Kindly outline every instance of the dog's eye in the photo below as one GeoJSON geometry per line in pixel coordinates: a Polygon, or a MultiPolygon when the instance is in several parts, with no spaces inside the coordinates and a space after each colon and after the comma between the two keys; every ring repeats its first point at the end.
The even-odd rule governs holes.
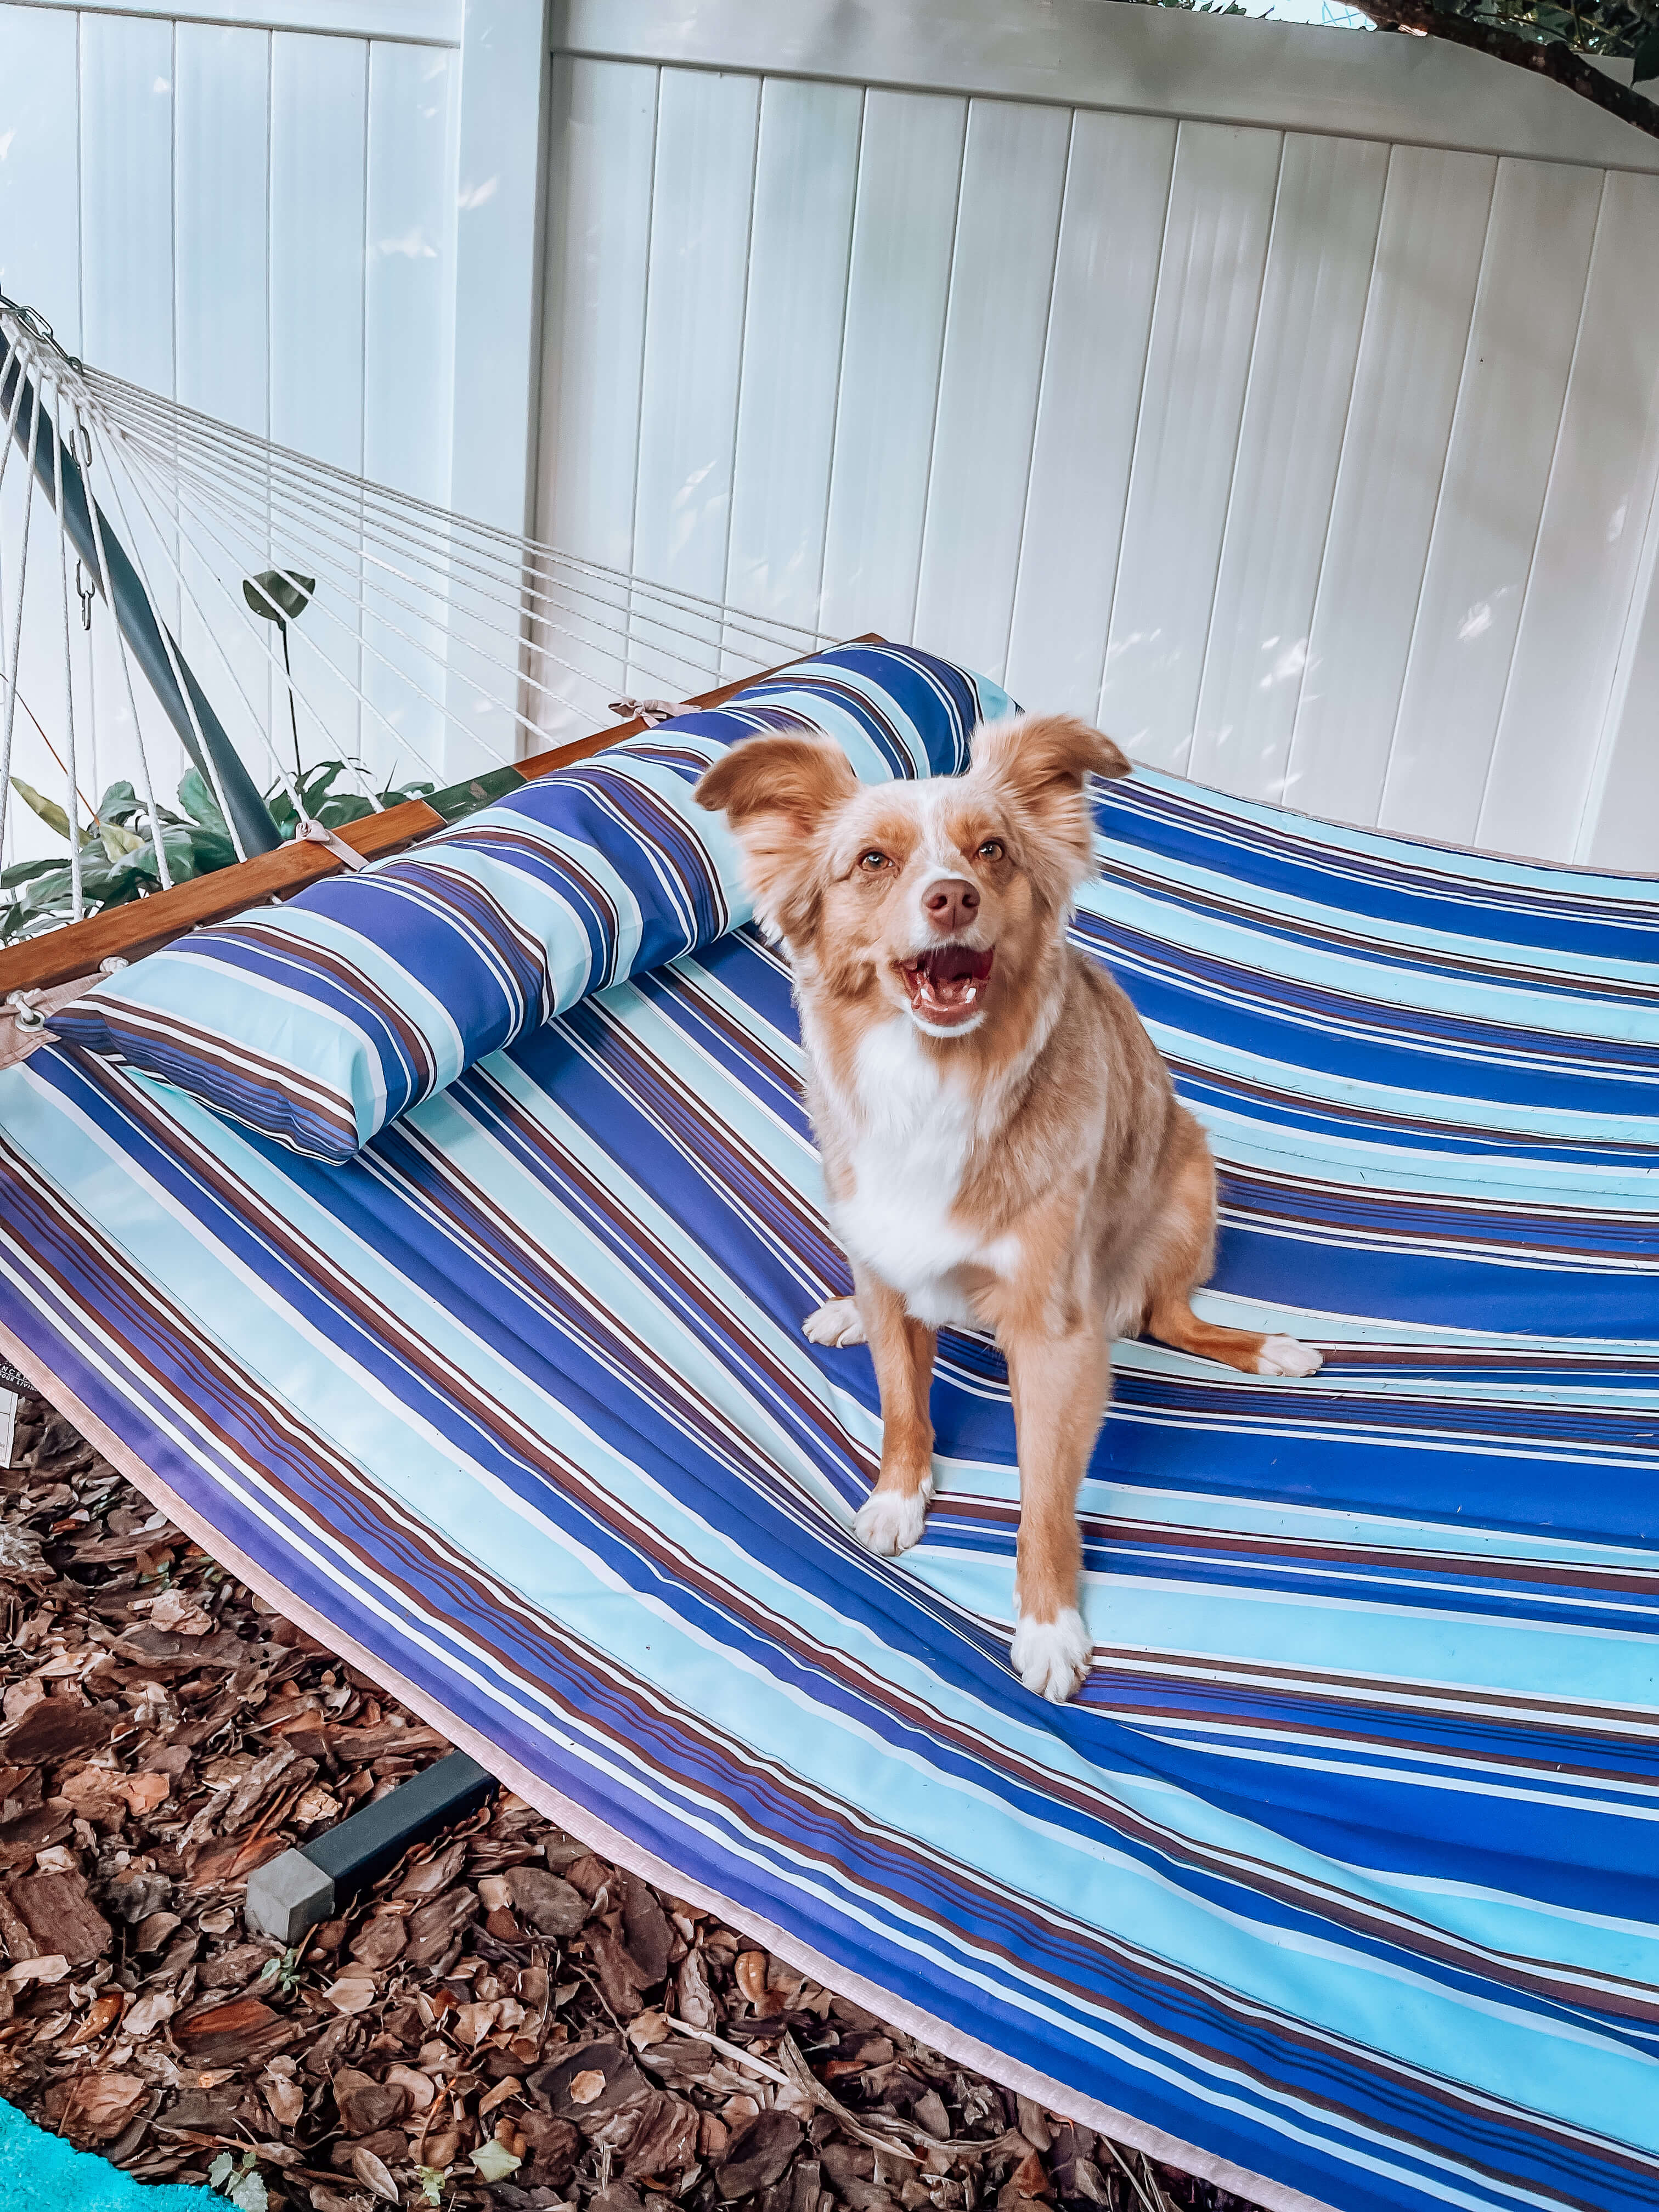
{"type": "Polygon", "coordinates": [[[1004,855],[1004,846],[999,840],[990,839],[984,842],[977,849],[977,857],[990,860],[1000,860],[1004,855]]]}
{"type": "Polygon", "coordinates": [[[888,867],[890,864],[888,856],[878,849],[872,848],[861,854],[859,864],[861,868],[873,872],[888,867]]]}

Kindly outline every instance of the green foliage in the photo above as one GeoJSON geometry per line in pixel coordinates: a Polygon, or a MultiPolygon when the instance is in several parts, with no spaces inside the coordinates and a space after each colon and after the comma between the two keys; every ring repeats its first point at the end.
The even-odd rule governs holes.
{"type": "MultiPolygon", "coordinates": [[[[161,887],[155,849],[157,830],[173,884],[231,866],[237,856],[224,817],[206,780],[192,767],[178,787],[179,811],[158,806],[155,827],[130,781],[116,782],[103,793],[94,822],[78,837],[84,912],[126,904],[161,887]]],[[[67,856],[19,862],[0,872],[0,946],[63,925],[73,917],[71,866],[67,856]]],[[[322,763],[304,773],[297,786],[311,817],[334,830],[373,811],[360,792],[335,790],[349,765],[338,760],[322,763]]],[[[67,844],[71,828],[65,811],[14,777],[12,788],[67,844]]],[[[267,793],[267,803],[285,841],[294,837],[300,819],[285,790],[267,793]]],[[[434,787],[426,781],[385,789],[379,796],[386,806],[424,795],[434,787]]]]}
{"type": "Polygon", "coordinates": [[[1487,25],[1538,43],[1559,42],[1582,53],[1635,58],[1635,80],[1659,73],[1659,0],[1587,0],[1587,4],[1573,5],[1567,0],[1434,0],[1440,11],[1473,23],[1487,25]]]}
{"type": "Polygon", "coordinates": [[[240,2212],[268,2212],[269,2198],[266,2186],[257,2169],[256,2154],[252,2150],[243,2150],[240,2162],[230,2150],[221,2151],[209,2167],[210,2186],[216,2191],[222,2191],[240,2212]]]}

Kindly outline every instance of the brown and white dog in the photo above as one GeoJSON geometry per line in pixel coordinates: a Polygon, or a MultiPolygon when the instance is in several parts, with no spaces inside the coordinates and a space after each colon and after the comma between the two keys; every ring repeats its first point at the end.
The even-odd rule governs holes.
{"type": "Polygon", "coordinates": [[[1201,1322],[1188,1300],[1212,1268],[1217,1195],[1210,1150],[1127,998],[1100,967],[1068,945],[1066,931],[1077,888],[1095,869],[1085,775],[1125,775],[1130,765],[1112,741],[1077,719],[1012,719],[978,729],[968,775],[863,787],[838,746],[805,735],[758,738],[737,744],[701,778],[699,803],[724,811],[740,840],[759,921],[788,948],[809,1069],[809,1107],[823,1157],[830,1219],[851,1262],[856,1295],[821,1306],[805,1328],[821,1345],[870,1344],[884,1424],[879,1481],[856,1518],[857,1534],[877,1553],[898,1553],[918,1541],[933,1487],[930,1389],[938,1328],[950,1323],[991,1329],[1007,1358],[1017,1427],[1021,1491],[1012,1663],[1028,1687],[1056,1702],[1069,1698],[1087,1672],[1091,1646],[1079,1611],[1077,1495],[1109,1402],[1111,1340],[1139,1333],[1255,1375],[1307,1376],[1321,1356],[1294,1340],[1201,1322]]]}

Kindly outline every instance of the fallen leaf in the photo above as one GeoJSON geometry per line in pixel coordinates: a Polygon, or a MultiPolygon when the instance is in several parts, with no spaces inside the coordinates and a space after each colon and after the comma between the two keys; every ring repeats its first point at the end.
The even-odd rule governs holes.
{"type": "Polygon", "coordinates": [[[92,2005],[86,2018],[66,2040],[65,2048],[76,2047],[97,2039],[120,2017],[125,2002],[125,1994],[117,1989],[102,1993],[92,2005]]]}
{"type": "Polygon", "coordinates": [[[727,2202],[746,2196],[780,2179],[804,2138],[800,2122],[792,2114],[774,2109],[758,2112],[747,2125],[733,2135],[716,2170],[716,2181],[720,2197],[727,2202]]]}
{"type": "Polygon", "coordinates": [[[483,2180],[493,2183],[503,2180],[519,2168],[522,2161],[497,2141],[490,2140],[471,2154],[471,2162],[483,2180]]]}
{"type": "Polygon", "coordinates": [[[60,2123],[60,2131],[81,2149],[106,2144],[125,2131],[149,2094],[149,2084],[137,2075],[98,2071],[80,2075],[71,2084],[60,2123]]]}
{"type": "Polygon", "coordinates": [[[152,1626],[182,1636],[193,1637],[207,1634],[214,1626],[213,1617],[190,1596],[179,1590],[168,1590],[157,1596],[149,1606],[149,1617],[152,1626]]]}
{"type": "Polygon", "coordinates": [[[744,1996],[753,2007],[758,2008],[766,1992],[767,1960],[764,1954],[750,1949],[740,1954],[736,1962],[735,1978],[744,1996]]]}
{"type": "Polygon", "coordinates": [[[117,1785],[131,1812],[142,1817],[152,1812],[167,1798],[172,1790],[172,1778],[165,1773],[147,1771],[119,1779],[117,1785]]]}
{"type": "Polygon", "coordinates": [[[351,2156],[351,2167],[357,2179],[380,2199],[395,2205],[399,2203],[399,2191],[386,2166],[376,2154],[359,2144],[354,2148],[351,2156]]]}
{"type": "Polygon", "coordinates": [[[375,1984],[371,1973],[343,1975],[331,1984],[325,1993],[329,2002],[343,2015],[354,2015],[367,2010],[375,2001],[375,1984]]]}
{"type": "Polygon", "coordinates": [[[304,2110],[304,2094],[298,2083],[290,2078],[267,2075],[260,2082],[261,2093],[273,2118],[280,2128],[291,2129],[297,2124],[304,2110]]]}
{"type": "Polygon", "coordinates": [[[70,1961],[60,1954],[40,1956],[15,1962],[5,1971],[3,1980],[14,1989],[33,1983],[52,1985],[66,1978],[70,1971],[70,1961]]]}
{"type": "Polygon", "coordinates": [[[599,2069],[588,2069],[577,2074],[570,2082],[568,2092],[569,2101],[574,2105],[586,2106],[592,2104],[602,2094],[606,2085],[605,2075],[599,2069]]]}
{"type": "MultiPolygon", "coordinates": [[[[500,2020],[502,2008],[501,2000],[492,2002],[464,2003],[459,2008],[454,2018],[454,2032],[458,2040],[466,2048],[474,2048],[500,2020]]],[[[602,2087],[604,2078],[601,2074],[599,2080],[602,2087]]]]}
{"type": "Polygon", "coordinates": [[[589,1911],[586,1899],[572,1884],[543,1869],[528,1865],[512,1868],[505,1877],[508,1900],[519,1915],[544,1936],[560,1937],[574,1934],[581,1928],[589,1911]]]}
{"type": "Polygon", "coordinates": [[[367,1922],[354,1938],[349,1947],[349,1957],[372,1972],[387,1966],[403,1953],[406,1942],[404,1918],[395,1914],[378,1915],[367,1922]]]}
{"type": "Polygon", "coordinates": [[[386,2069],[386,2085],[402,2087],[408,2094],[410,2109],[417,2113],[424,2113],[433,2104],[435,2094],[435,2084],[431,2077],[418,2069],[402,2063],[397,2063],[386,2069]]]}

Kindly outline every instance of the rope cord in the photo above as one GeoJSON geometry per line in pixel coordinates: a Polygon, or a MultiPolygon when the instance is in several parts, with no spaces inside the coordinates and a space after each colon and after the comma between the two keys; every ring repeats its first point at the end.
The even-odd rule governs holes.
{"type": "MultiPolygon", "coordinates": [[[[479,742],[500,762],[509,763],[513,756],[489,744],[468,726],[461,717],[433,694],[425,690],[413,681],[406,671],[402,669],[365,637],[353,631],[354,641],[360,649],[367,652],[389,669],[425,704],[429,705],[475,742],[479,742]]],[[[438,772],[419,750],[408,732],[398,728],[385,710],[377,705],[364,690],[349,678],[337,663],[323,655],[327,665],[333,669],[378,719],[381,720],[397,742],[407,744],[434,775],[438,772]]],[[[365,605],[362,611],[369,618],[422,650],[442,663],[442,656],[431,648],[423,647],[419,640],[383,620],[372,606],[365,605]]],[[[228,555],[234,551],[205,520],[198,515],[198,525],[209,538],[228,555]]],[[[190,534],[181,513],[178,526],[181,537],[187,538],[192,550],[201,554],[201,546],[198,539],[190,534]]],[[[325,607],[319,610],[342,627],[345,627],[341,618],[325,607]]],[[[230,598],[229,589],[216,578],[226,597],[230,598]]],[[[520,717],[529,729],[536,728],[526,718],[520,717]]],[[[267,646],[265,649],[274,656],[274,649],[267,646]]],[[[188,589],[181,577],[181,588],[188,589]]]]}
{"type": "MultiPolygon", "coordinates": [[[[525,620],[553,627],[553,617],[524,604],[526,599],[543,601],[562,617],[608,630],[634,645],[634,658],[638,658],[641,641],[634,636],[629,623],[606,623],[602,617],[587,614],[580,607],[554,599],[551,592],[538,592],[531,587],[508,586],[503,579],[497,585],[494,594],[496,603],[506,608],[510,603],[517,627],[510,629],[502,622],[493,626],[518,643],[525,620]],[[514,591],[515,598],[509,603],[507,593],[514,591]]],[[[252,456],[232,448],[227,456],[214,456],[210,449],[198,458],[198,469],[215,471],[204,478],[198,472],[196,480],[204,489],[214,483],[237,486],[236,468],[252,466],[252,456]]],[[[331,514],[330,504],[317,495],[316,489],[297,477],[292,479],[293,489],[285,488],[279,495],[303,512],[337,520],[341,504],[336,501],[331,514]]],[[[647,617],[656,628],[683,637],[706,654],[715,641],[653,613],[647,617]]],[[[453,592],[457,580],[452,556],[442,585],[423,585],[405,569],[393,570],[417,590],[427,590],[447,596],[453,592]]],[[[781,650],[787,657],[795,652],[793,642],[786,640],[769,640],[763,653],[745,647],[742,654],[761,666],[781,650]]],[[[596,606],[611,607],[613,611],[621,611],[595,594],[566,584],[556,584],[554,588],[574,600],[588,599],[596,606]]],[[[426,553],[410,532],[400,531],[394,534],[412,542],[433,567],[437,567],[436,557],[426,553]]],[[[548,656],[578,676],[592,681],[586,672],[554,653],[548,656]]],[[[483,594],[487,586],[472,584],[462,576],[462,587],[483,594]]],[[[463,567],[487,575],[475,562],[463,562],[463,567]]],[[[549,649],[532,639],[532,650],[546,653],[549,649]]],[[[143,441],[143,449],[155,454],[155,445],[143,441]]],[[[710,673],[715,672],[713,659],[706,663],[710,673]]],[[[655,672],[658,680],[665,680],[664,672],[655,672]]],[[[392,567],[389,561],[379,564],[392,567]]]]}
{"type": "MultiPolygon", "coordinates": [[[[161,615],[161,603],[152,585],[146,555],[132,528],[118,472],[110,471],[112,491],[124,538],[131,545],[130,557],[138,575],[161,637],[172,679],[181,697],[201,760],[238,860],[246,860],[247,855],[212,751],[208,746],[191,690],[181,668],[169,626],[161,615]]],[[[156,540],[170,565],[178,568],[167,547],[165,530],[155,531],[156,540]]]]}
{"type": "MultiPolygon", "coordinates": [[[[68,536],[64,514],[61,386],[54,381],[52,396],[54,431],[53,451],[53,508],[57,523],[63,618],[65,768],[69,801],[68,808],[73,920],[82,921],[85,912],[76,769],[76,749],[72,653],[72,628],[69,599],[68,536]]],[[[35,403],[37,413],[42,403],[41,388],[37,385],[35,403]]]]}
{"type": "Polygon", "coordinates": [[[294,468],[308,485],[325,478],[350,489],[366,500],[429,519],[436,530],[451,535],[459,531],[500,546],[515,562],[554,563],[600,577],[644,599],[656,599],[681,612],[703,614],[754,637],[769,652],[799,653],[832,641],[826,633],[778,617],[736,608],[685,588],[635,575],[624,569],[453,514],[415,497],[280,447],[270,446],[244,432],[97,372],[88,372],[88,380],[101,388],[115,388],[176,429],[180,420],[199,428],[206,441],[251,447],[294,468]]]}
{"type": "MultiPolygon", "coordinates": [[[[0,734],[0,851],[3,848],[10,790],[11,766],[21,658],[22,622],[35,478],[35,465],[40,410],[37,401],[31,410],[15,606],[10,649],[3,731],[0,734]]],[[[24,380],[20,367],[13,417],[15,426],[16,398],[21,396],[24,380]]]]}

